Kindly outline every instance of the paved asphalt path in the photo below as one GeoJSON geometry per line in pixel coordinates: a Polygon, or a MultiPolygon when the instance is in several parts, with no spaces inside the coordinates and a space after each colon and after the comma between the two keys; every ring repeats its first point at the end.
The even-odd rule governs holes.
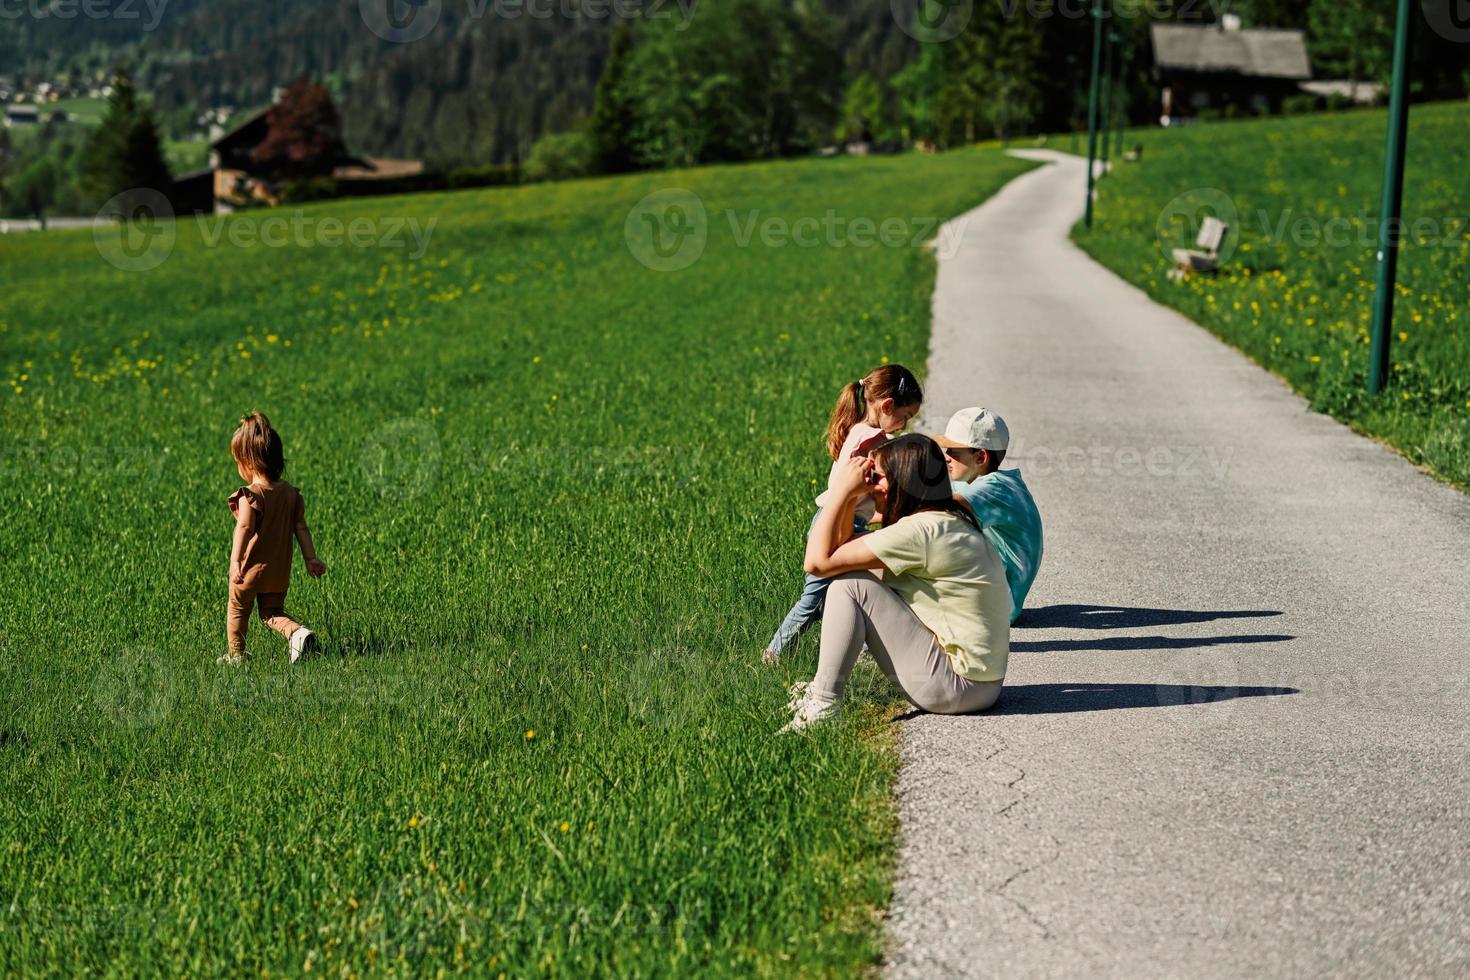
{"type": "Polygon", "coordinates": [[[1470,498],[1423,475],[1399,456],[1321,415],[1244,357],[1095,264],[1066,239],[1081,210],[1085,163],[1058,153],[1024,153],[1047,162],[965,216],[958,252],[940,257],[923,431],[935,431],[956,408],[984,403],[1010,422],[1012,456],[1035,495],[1046,525],[1046,558],[1013,640],[1007,688],[996,711],[977,717],[913,716],[902,723],[903,765],[898,785],[902,832],[887,968],[891,976],[1470,976],[1470,498]]]}

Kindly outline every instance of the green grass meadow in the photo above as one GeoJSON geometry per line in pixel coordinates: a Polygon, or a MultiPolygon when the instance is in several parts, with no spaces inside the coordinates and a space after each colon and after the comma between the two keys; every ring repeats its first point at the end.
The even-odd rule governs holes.
{"type": "Polygon", "coordinates": [[[1387,442],[1449,482],[1470,489],[1470,188],[1463,163],[1470,154],[1470,104],[1429,104],[1411,108],[1403,203],[1404,227],[1394,311],[1391,382],[1381,397],[1369,398],[1366,390],[1386,112],[1370,111],[1130,131],[1125,144],[1144,146],[1141,163],[1120,162],[1101,183],[1094,230],[1079,227],[1074,238],[1093,256],[1158,300],[1180,310],[1285,379],[1321,410],[1387,442]],[[1232,223],[1220,274],[1168,282],[1168,248],[1191,244],[1203,215],[1222,212],[1232,223]]]}
{"type": "Polygon", "coordinates": [[[850,719],[805,737],[777,738],[788,682],[812,670],[812,643],[775,670],[760,668],[757,654],[800,587],[800,553],[815,483],[827,473],[821,431],[838,387],[884,360],[923,367],[934,261],[913,243],[1029,166],[986,148],[934,156],[785,162],[316,206],[177,222],[174,246],[157,268],[114,268],[116,231],[0,236],[0,502],[0,974],[680,974],[849,975],[879,955],[893,848],[892,754],[882,679],[863,674],[850,719]],[[224,499],[238,484],[227,443],[239,414],[262,409],[278,428],[328,576],[311,581],[298,563],[287,607],[322,634],[329,656],[290,669],[283,640],[252,620],[247,667],[221,668],[231,518],[224,499]],[[624,240],[644,195],[673,186],[696,194],[708,217],[704,253],[678,271],[645,267],[624,240]],[[883,245],[853,219],[900,222],[883,245]],[[783,240],[781,228],[804,216],[806,245],[783,240]]]}

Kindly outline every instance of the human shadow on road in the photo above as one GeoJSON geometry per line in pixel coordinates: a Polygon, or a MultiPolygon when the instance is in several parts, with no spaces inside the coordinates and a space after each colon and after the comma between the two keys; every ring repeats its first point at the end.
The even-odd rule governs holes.
{"type": "MultiPolygon", "coordinates": [[[[1299,689],[1291,687],[1243,687],[1165,684],[1040,683],[1005,685],[996,707],[973,717],[980,718],[996,715],[1023,715],[1065,713],[1133,708],[1154,708],[1217,703],[1245,697],[1280,696],[1300,693],[1299,689]]],[[[896,721],[908,720],[927,713],[916,709],[899,716],[896,721]]]]}
{"type": "Polygon", "coordinates": [[[1126,636],[1071,640],[1013,641],[1008,645],[1011,653],[1024,653],[1111,651],[1174,650],[1240,644],[1284,642],[1296,639],[1294,635],[1278,634],[1244,634],[1202,637],[1126,636]]]}
{"type": "Polygon", "coordinates": [[[1005,686],[996,707],[985,713],[1010,715],[1063,713],[1131,708],[1153,708],[1216,703],[1244,697],[1280,696],[1300,693],[1298,688],[1249,686],[1245,687],[1168,684],[1040,683],[1005,686]]]}
{"type": "Polygon", "coordinates": [[[1278,610],[1179,610],[1109,605],[1057,604],[1049,606],[1025,609],[1014,626],[1022,628],[1121,629],[1200,623],[1223,619],[1258,618],[1282,615],[1278,610]]]}

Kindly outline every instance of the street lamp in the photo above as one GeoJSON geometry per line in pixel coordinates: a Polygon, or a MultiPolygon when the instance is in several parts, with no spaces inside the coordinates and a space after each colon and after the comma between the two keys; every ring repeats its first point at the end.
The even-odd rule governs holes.
{"type": "Polygon", "coordinates": [[[1113,107],[1113,51],[1116,44],[1117,36],[1115,32],[1108,30],[1104,52],[1102,104],[1103,102],[1102,147],[1101,158],[1106,174],[1111,138],[1113,107]]]}
{"type": "Polygon", "coordinates": [[[1393,305],[1399,239],[1401,235],[1400,219],[1408,108],[1408,56],[1412,24],[1410,0],[1399,0],[1395,40],[1378,237],[1377,266],[1367,389],[1370,394],[1378,394],[1387,383],[1389,374],[1393,305]]]}
{"type": "Polygon", "coordinates": [[[1098,81],[1102,39],[1102,0],[1094,0],[1092,15],[1094,22],[1088,120],[1088,147],[1085,212],[1085,225],[1090,230],[1093,223],[1094,172],[1097,146],[1098,96],[1098,81]]]}

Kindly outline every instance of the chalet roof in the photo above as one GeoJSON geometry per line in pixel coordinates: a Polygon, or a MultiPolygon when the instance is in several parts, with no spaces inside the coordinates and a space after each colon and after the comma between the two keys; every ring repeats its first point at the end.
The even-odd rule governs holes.
{"type": "Polygon", "coordinates": [[[248,151],[261,142],[265,133],[266,119],[271,107],[267,106],[249,114],[241,122],[209,144],[210,150],[233,149],[243,143],[239,148],[248,151]]]}
{"type": "Polygon", "coordinates": [[[1311,68],[1302,31],[1279,29],[1223,29],[1219,27],[1156,23],[1150,29],[1155,62],[1159,68],[1205,73],[1299,80],[1311,79],[1311,68]]]}

